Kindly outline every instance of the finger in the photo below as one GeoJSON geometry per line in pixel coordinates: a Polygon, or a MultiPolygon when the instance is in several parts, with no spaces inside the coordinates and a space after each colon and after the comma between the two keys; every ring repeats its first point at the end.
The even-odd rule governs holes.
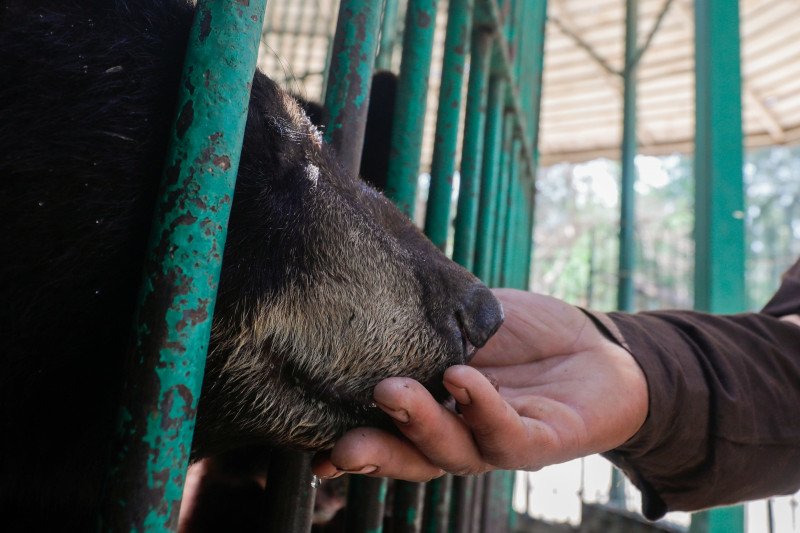
{"type": "Polygon", "coordinates": [[[396,436],[375,428],[357,428],[348,432],[339,440],[331,451],[330,461],[339,471],[364,474],[376,477],[389,477],[409,481],[427,481],[443,475],[444,471],[430,462],[425,456],[410,443],[396,436]]]}
{"type": "Polygon", "coordinates": [[[323,479],[330,479],[338,477],[345,473],[334,466],[330,458],[330,452],[328,449],[327,451],[316,453],[312,460],[312,473],[317,476],[323,479]]]}
{"type": "Polygon", "coordinates": [[[445,371],[444,384],[459,404],[463,419],[469,427],[483,458],[493,465],[503,468],[512,468],[527,467],[534,463],[538,463],[537,455],[551,455],[558,439],[551,427],[538,420],[520,417],[516,410],[503,399],[491,383],[476,369],[466,366],[454,366],[445,371]]]}
{"type": "Polygon", "coordinates": [[[378,406],[395,419],[396,426],[432,463],[449,472],[461,475],[474,474],[486,471],[488,467],[482,458],[470,431],[459,416],[448,410],[434,399],[426,388],[416,381],[408,378],[388,378],[375,387],[374,398],[378,406]]]}

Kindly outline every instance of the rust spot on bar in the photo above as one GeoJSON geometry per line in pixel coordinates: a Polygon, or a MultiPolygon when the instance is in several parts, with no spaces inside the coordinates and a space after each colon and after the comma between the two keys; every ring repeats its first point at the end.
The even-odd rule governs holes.
{"type": "Polygon", "coordinates": [[[431,18],[426,12],[422,11],[418,14],[417,21],[417,25],[421,28],[427,28],[431,23],[431,18]]]}
{"type": "Polygon", "coordinates": [[[173,226],[186,225],[190,225],[194,224],[197,220],[197,218],[189,213],[184,213],[174,220],[173,226]]]}
{"type": "Polygon", "coordinates": [[[200,300],[200,307],[197,309],[184,310],[182,315],[183,317],[176,325],[176,330],[181,331],[188,325],[194,326],[208,319],[207,305],[209,300],[200,300]]]}
{"type": "Polygon", "coordinates": [[[244,6],[248,6],[250,5],[250,1],[248,0],[236,0],[236,2],[244,6]]]}
{"type": "Polygon", "coordinates": [[[193,102],[192,100],[188,100],[183,107],[176,122],[176,131],[178,138],[182,139],[185,136],[186,132],[192,123],[194,117],[193,102]]]}
{"type": "Polygon", "coordinates": [[[205,41],[209,34],[211,30],[211,12],[207,9],[203,9],[201,15],[201,20],[199,36],[199,40],[201,43],[205,41]]]}
{"type": "Polygon", "coordinates": [[[226,155],[221,156],[213,157],[213,164],[218,167],[224,170],[228,170],[231,166],[230,158],[226,155]]]}
{"type": "Polygon", "coordinates": [[[191,76],[193,68],[193,67],[190,66],[187,71],[186,76],[184,82],[184,86],[190,94],[194,94],[195,87],[191,82],[191,76]]]}
{"type": "Polygon", "coordinates": [[[166,348],[184,353],[186,350],[185,346],[182,343],[178,342],[168,342],[165,344],[165,348],[166,348]]]}
{"type": "Polygon", "coordinates": [[[200,223],[200,226],[206,236],[211,237],[214,235],[215,231],[214,223],[211,219],[207,218],[200,223]]]}

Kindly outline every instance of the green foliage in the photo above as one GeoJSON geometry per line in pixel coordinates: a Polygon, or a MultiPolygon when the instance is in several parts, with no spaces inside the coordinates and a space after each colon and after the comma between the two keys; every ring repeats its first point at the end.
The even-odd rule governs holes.
{"type": "MultiPolygon", "coordinates": [[[[596,160],[581,164],[561,164],[542,169],[539,175],[532,288],[579,305],[608,310],[616,308],[619,205],[619,164],[608,160],[596,160]]],[[[635,281],[636,309],[687,308],[692,307],[693,251],[693,175],[691,158],[682,154],[663,157],[637,156],[637,266],[635,281]]],[[[800,254],[800,147],[775,147],[747,153],[745,168],[748,252],[747,265],[748,304],[753,310],[763,305],[778,286],[780,275],[800,254]]]]}

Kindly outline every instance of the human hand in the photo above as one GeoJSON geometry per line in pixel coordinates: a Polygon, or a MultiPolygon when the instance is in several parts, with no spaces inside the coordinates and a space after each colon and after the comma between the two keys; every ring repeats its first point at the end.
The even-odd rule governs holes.
{"type": "Polygon", "coordinates": [[[630,353],[604,337],[588,317],[578,309],[554,298],[510,289],[493,291],[504,307],[506,319],[502,327],[476,355],[470,366],[453,366],[444,373],[444,385],[459,404],[460,416],[440,405],[420,383],[408,378],[396,377],[381,381],[374,390],[375,403],[392,418],[405,439],[375,428],[356,428],[343,435],[328,455],[317,457],[313,471],[324,479],[349,471],[413,481],[426,481],[447,472],[463,475],[498,469],[536,470],[542,467],[618,447],[635,434],[645,420],[649,408],[646,378],[630,353]],[[490,376],[499,389],[485,376],[490,376]]]}

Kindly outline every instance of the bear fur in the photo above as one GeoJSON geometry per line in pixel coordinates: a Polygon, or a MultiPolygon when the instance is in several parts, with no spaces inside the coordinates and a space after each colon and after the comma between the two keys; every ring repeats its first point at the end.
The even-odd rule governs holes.
{"type": "MultiPolygon", "coordinates": [[[[108,458],[144,254],[174,111],[193,6],[184,0],[6,0],[0,4],[0,203],[2,212],[0,284],[2,334],[0,500],[6,523],[71,530],[92,523],[108,458]]],[[[325,449],[348,428],[387,421],[371,402],[372,387],[383,378],[402,374],[420,380],[441,398],[440,376],[447,366],[463,362],[498,328],[503,316],[498,304],[476,278],[446,258],[379,192],[344,171],[298,104],[263,74],[255,73],[192,452],[194,459],[250,446],[286,446],[299,449],[325,449]]]]}

